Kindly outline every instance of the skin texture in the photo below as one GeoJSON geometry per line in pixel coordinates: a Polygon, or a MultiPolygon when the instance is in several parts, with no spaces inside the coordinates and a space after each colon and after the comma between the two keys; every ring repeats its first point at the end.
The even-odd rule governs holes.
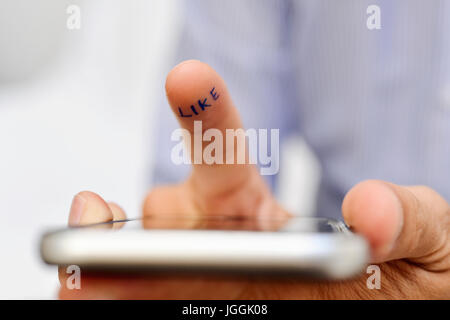
{"type": "MultiPolygon", "coordinates": [[[[61,266],[59,297],[63,299],[450,299],[450,209],[448,203],[434,191],[424,186],[400,186],[377,180],[360,182],[348,192],[342,204],[342,211],[346,223],[367,239],[371,247],[372,261],[381,267],[381,290],[370,290],[366,287],[367,273],[354,279],[337,282],[307,282],[296,279],[270,279],[260,276],[228,276],[168,274],[146,275],[94,274],[82,273],[82,290],[68,290],[66,284],[67,275],[61,266]]],[[[143,215],[204,215],[210,213],[232,216],[271,217],[283,217],[290,215],[277,203],[254,166],[250,165],[220,165],[194,164],[191,175],[184,183],[159,187],[150,191],[143,204],[143,215]]],[[[216,128],[222,131],[225,137],[225,128],[242,128],[238,112],[233,103],[222,78],[209,66],[198,61],[190,60],[177,65],[169,74],[166,81],[167,98],[182,128],[192,131],[194,120],[202,120],[203,129],[216,128]],[[181,107],[184,114],[192,113],[188,108],[204,97],[211,106],[191,117],[181,117],[178,108],[181,107]],[[210,91],[213,87],[219,96],[217,100],[212,99],[210,91]]],[[[85,191],[75,195],[70,214],[69,224],[73,225],[122,219],[126,216],[118,205],[106,202],[97,194],[85,191]]]]}

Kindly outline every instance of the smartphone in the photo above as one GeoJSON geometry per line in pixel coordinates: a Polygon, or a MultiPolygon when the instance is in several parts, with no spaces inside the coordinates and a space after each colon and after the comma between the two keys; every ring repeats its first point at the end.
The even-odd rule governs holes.
{"type": "Polygon", "coordinates": [[[209,272],[253,274],[259,272],[277,275],[312,276],[330,279],[342,279],[354,276],[361,272],[368,261],[368,245],[363,238],[351,232],[343,222],[322,218],[293,217],[272,219],[234,218],[219,216],[193,217],[181,216],[159,216],[140,219],[123,220],[52,231],[43,235],[41,241],[41,256],[46,263],[57,265],[76,265],[97,270],[119,270],[129,272],[139,271],[150,272],[162,271],[167,272],[209,272]]]}

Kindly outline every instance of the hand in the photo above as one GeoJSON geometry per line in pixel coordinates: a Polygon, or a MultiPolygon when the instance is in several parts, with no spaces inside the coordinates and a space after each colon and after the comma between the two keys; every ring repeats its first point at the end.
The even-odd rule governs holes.
{"type": "MultiPolygon", "coordinates": [[[[60,297],[64,299],[80,298],[151,299],[357,299],[450,298],[450,211],[448,203],[430,188],[419,186],[400,186],[380,181],[366,181],[357,185],[347,193],[342,206],[343,217],[353,230],[365,237],[370,244],[373,262],[381,264],[381,290],[369,290],[366,286],[367,274],[351,280],[335,282],[304,282],[298,279],[270,280],[261,276],[241,277],[203,275],[103,275],[82,273],[82,290],[68,290],[65,285],[66,273],[60,272],[61,287],[60,297]]],[[[244,165],[195,164],[190,177],[182,184],[159,187],[150,192],[144,202],[143,215],[178,214],[194,215],[215,214],[239,216],[268,217],[289,215],[277,203],[254,166],[244,165]]],[[[241,122],[224,83],[218,74],[207,65],[197,61],[186,61],[175,67],[167,77],[166,90],[169,102],[182,127],[193,132],[193,120],[202,120],[203,130],[217,127],[224,135],[227,128],[241,128],[241,122]],[[207,99],[212,105],[194,117],[181,117],[178,107],[191,105],[200,99],[209,96],[213,87],[219,99],[207,99]]],[[[106,202],[96,194],[89,192],[82,192],[74,197],[69,220],[70,225],[75,225],[121,219],[126,215],[117,205],[106,202]]]]}

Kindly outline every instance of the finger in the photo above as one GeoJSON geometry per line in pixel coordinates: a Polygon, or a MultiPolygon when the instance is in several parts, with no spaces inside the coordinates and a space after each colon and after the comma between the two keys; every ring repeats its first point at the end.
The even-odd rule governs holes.
{"type": "MultiPolygon", "coordinates": [[[[113,220],[116,221],[124,220],[127,218],[125,212],[120,206],[113,202],[109,202],[107,203],[113,215],[113,220]]],[[[126,222],[114,222],[112,226],[113,229],[119,229],[123,227],[125,223],[126,222]]]]}
{"type": "Polygon", "coordinates": [[[108,202],[107,204],[111,211],[113,216],[113,220],[117,221],[118,220],[122,220],[126,219],[126,214],[124,210],[117,204],[113,202],[108,202]]]}
{"type": "MultiPolygon", "coordinates": [[[[113,220],[122,220],[126,219],[126,215],[122,208],[113,202],[107,203],[98,195],[92,192],[84,191],[75,195],[72,201],[69,217],[69,226],[78,226],[98,223],[107,222],[113,220]]],[[[59,266],[58,270],[59,278],[61,284],[63,287],[68,276],[66,273],[66,266],[59,266]]],[[[114,229],[122,227],[124,223],[116,223],[109,225],[105,225],[105,227],[114,229]]]]}
{"type": "MultiPolygon", "coordinates": [[[[74,196],[71,205],[68,224],[72,227],[105,222],[113,220],[114,215],[113,210],[118,217],[122,217],[124,214],[122,210],[117,205],[113,204],[108,205],[100,196],[92,192],[86,191],[82,191],[74,196]]],[[[59,278],[62,288],[64,288],[66,280],[68,276],[66,273],[66,266],[59,266],[58,271],[59,278]]],[[[106,227],[112,228],[112,225],[107,225],[106,227]]]]}
{"type": "Polygon", "coordinates": [[[97,223],[105,222],[113,220],[113,213],[110,207],[100,196],[92,192],[84,191],[77,194],[73,199],[70,211],[69,220],[69,226],[76,226],[97,223]]]}
{"type": "Polygon", "coordinates": [[[404,187],[380,181],[365,181],[354,187],[345,197],[342,208],[344,217],[347,223],[367,238],[371,245],[375,262],[406,258],[422,264],[434,264],[434,267],[439,267],[436,262],[444,262],[448,265],[449,248],[447,240],[450,228],[450,222],[449,205],[444,199],[431,189],[420,186],[404,187]]]}
{"type": "Polygon", "coordinates": [[[259,184],[263,187],[262,181],[254,166],[248,164],[248,155],[246,151],[245,143],[238,145],[237,139],[226,141],[226,129],[242,129],[242,124],[238,112],[233,103],[224,81],[211,67],[204,63],[190,59],[178,65],[168,74],[166,82],[166,91],[169,103],[182,128],[189,132],[191,144],[190,152],[193,165],[193,171],[192,180],[198,189],[205,194],[219,194],[233,189],[247,181],[257,179],[259,184]],[[202,142],[202,134],[209,129],[217,129],[213,131],[221,135],[222,147],[218,146],[215,152],[208,153],[206,147],[213,142],[209,141],[202,142]],[[202,147],[195,150],[195,146],[200,146],[201,143],[202,147]],[[197,122],[197,131],[193,121],[197,122]],[[201,121],[201,130],[199,125],[197,121],[201,121]],[[239,158],[239,153],[245,156],[239,158]]]}

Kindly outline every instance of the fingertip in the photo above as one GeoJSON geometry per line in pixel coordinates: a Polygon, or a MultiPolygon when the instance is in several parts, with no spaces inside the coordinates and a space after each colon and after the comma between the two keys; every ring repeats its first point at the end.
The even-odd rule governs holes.
{"type": "Polygon", "coordinates": [[[387,183],[376,180],[368,180],[358,184],[349,191],[344,199],[342,207],[342,213],[347,224],[358,233],[364,236],[370,244],[372,251],[373,258],[377,260],[381,259],[387,255],[392,249],[402,227],[403,211],[401,203],[392,187],[387,183]]]}
{"type": "MultiPolygon", "coordinates": [[[[114,221],[118,221],[125,220],[127,217],[125,211],[117,204],[113,202],[108,202],[108,205],[113,215],[113,219],[114,221]]],[[[119,229],[123,227],[125,223],[124,222],[120,222],[118,223],[114,223],[113,225],[113,229],[119,229]]]]}
{"type": "Polygon", "coordinates": [[[111,221],[113,218],[113,214],[110,208],[106,202],[98,195],[92,192],[88,191],[82,191],[74,196],[71,207],[70,211],[69,220],[69,225],[74,226],[111,221]]]}
{"type": "Polygon", "coordinates": [[[208,65],[198,60],[191,59],[183,61],[171,69],[166,78],[165,87],[167,96],[171,98],[171,93],[176,92],[176,89],[183,88],[194,79],[196,79],[201,75],[210,72],[216,72],[208,65]]]}
{"type": "Polygon", "coordinates": [[[108,202],[108,205],[113,215],[113,219],[116,220],[122,220],[126,219],[126,214],[124,210],[117,204],[113,202],[108,202]]]}
{"type": "MultiPolygon", "coordinates": [[[[220,126],[221,122],[228,117],[230,110],[233,105],[224,81],[221,77],[212,67],[207,64],[197,60],[187,60],[174,67],[169,73],[167,77],[165,86],[167,98],[172,110],[179,121],[182,127],[192,131],[194,121],[202,121],[205,129],[212,127],[220,126]]],[[[233,116],[232,122],[227,124],[228,128],[241,127],[239,117],[233,116]]]]}

